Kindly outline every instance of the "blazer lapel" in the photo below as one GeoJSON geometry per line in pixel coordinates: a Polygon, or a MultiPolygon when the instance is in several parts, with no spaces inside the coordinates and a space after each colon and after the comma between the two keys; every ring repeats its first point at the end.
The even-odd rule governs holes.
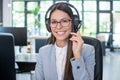
{"type": "Polygon", "coordinates": [[[50,61],[51,60],[50,64],[51,62],[50,66],[50,69],[51,77],[53,77],[53,80],[57,80],[58,78],[56,65],[56,53],[55,46],[53,44],[51,51],[50,50],[51,57],[50,61]]]}

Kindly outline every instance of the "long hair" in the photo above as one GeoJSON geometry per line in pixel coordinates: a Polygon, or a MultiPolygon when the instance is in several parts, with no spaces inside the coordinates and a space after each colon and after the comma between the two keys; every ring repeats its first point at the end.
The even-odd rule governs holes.
{"type": "MultiPolygon", "coordinates": [[[[64,75],[64,80],[75,80],[73,78],[72,67],[70,62],[70,58],[74,57],[73,56],[72,45],[72,43],[69,39],[68,41],[67,53],[66,60],[65,68],[64,75]]],[[[69,15],[69,16],[72,20],[72,31],[74,31],[73,28],[74,30],[73,26],[74,28],[73,23],[73,13],[71,9],[68,5],[63,3],[60,3],[52,7],[50,14],[50,18],[49,19],[51,18],[51,14],[56,10],[60,10],[63,11],[69,15]]],[[[51,36],[48,41],[48,44],[54,44],[56,40],[55,36],[52,34],[51,35],[51,36]]]]}

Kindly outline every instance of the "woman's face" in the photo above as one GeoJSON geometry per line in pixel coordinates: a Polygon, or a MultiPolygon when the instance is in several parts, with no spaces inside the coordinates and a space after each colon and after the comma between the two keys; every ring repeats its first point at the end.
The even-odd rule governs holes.
{"type": "Polygon", "coordinates": [[[68,40],[69,35],[72,30],[72,23],[71,19],[68,14],[60,10],[55,10],[51,15],[50,21],[50,25],[52,33],[56,38],[57,41],[64,41],[68,40]]]}

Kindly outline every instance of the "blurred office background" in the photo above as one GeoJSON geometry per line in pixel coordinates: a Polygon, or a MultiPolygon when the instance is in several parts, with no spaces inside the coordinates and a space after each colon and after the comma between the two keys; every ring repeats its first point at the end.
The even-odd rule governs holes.
{"type": "Polygon", "coordinates": [[[80,15],[80,19],[82,20],[81,34],[85,36],[88,36],[97,38],[103,43],[105,51],[103,58],[104,59],[103,64],[103,79],[105,80],[120,80],[120,77],[116,75],[120,74],[119,70],[116,69],[120,66],[119,62],[120,50],[120,47],[120,23],[120,0],[0,0],[0,27],[6,27],[4,26],[11,27],[26,27],[27,29],[27,37],[28,45],[22,46],[19,47],[22,48],[21,51],[29,53],[35,53],[37,52],[36,49],[37,48],[35,44],[36,44],[35,41],[37,42],[38,39],[44,39],[48,37],[49,37],[50,33],[48,33],[48,32],[45,25],[45,14],[48,8],[53,4],[57,2],[62,1],[68,2],[74,5],[77,9],[80,15]],[[115,75],[110,74],[113,73],[115,71],[119,72],[115,75]],[[118,64],[114,64],[114,61],[116,63],[118,64]],[[109,71],[110,69],[110,73],[109,75],[109,71]]]}
{"type": "Polygon", "coordinates": [[[49,34],[46,29],[44,20],[45,14],[48,8],[53,4],[57,2],[62,1],[68,2],[74,5],[77,9],[80,15],[80,19],[82,20],[82,24],[81,31],[83,35],[91,36],[93,37],[97,37],[97,35],[101,35],[104,39],[106,42],[106,47],[116,48],[120,47],[120,42],[119,44],[120,37],[119,39],[120,31],[119,33],[120,26],[119,28],[120,23],[120,19],[119,21],[120,15],[120,1],[118,0],[0,0],[0,24],[1,26],[20,27],[27,27],[28,35],[28,37],[32,35],[47,36],[49,36],[49,34]]]}

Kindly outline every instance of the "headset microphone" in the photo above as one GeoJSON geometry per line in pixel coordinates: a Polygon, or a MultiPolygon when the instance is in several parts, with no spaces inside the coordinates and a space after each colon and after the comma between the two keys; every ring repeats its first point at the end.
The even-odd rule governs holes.
{"type": "MultiPolygon", "coordinates": [[[[76,32],[77,34],[77,32],[81,27],[82,23],[81,25],[82,22],[81,21],[78,25],[78,26],[74,32],[76,32]]],[[[71,36],[73,35],[69,34],[69,38],[73,37],[71,36]]]]}
{"type": "Polygon", "coordinates": [[[81,28],[82,22],[83,21],[81,21],[76,28],[75,32],[76,32],[81,28]]]}

